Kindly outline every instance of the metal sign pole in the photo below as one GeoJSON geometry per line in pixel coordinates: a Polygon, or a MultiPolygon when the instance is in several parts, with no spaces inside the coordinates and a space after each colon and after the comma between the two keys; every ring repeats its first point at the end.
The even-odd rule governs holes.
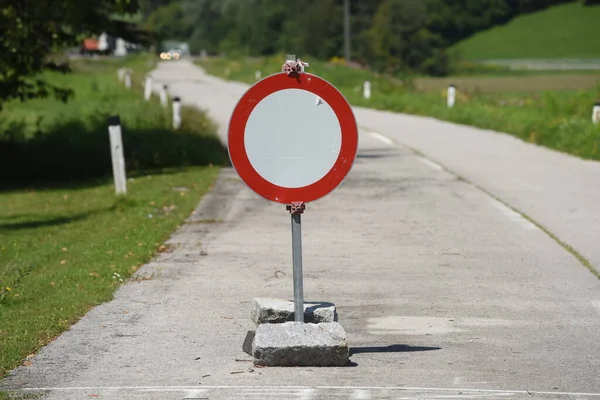
{"type": "Polygon", "coordinates": [[[295,202],[285,208],[291,213],[292,243],[293,269],[294,303],[294,320],[297,322],[304,322],[303,289],[302,247],[301,238],[301,215],[305,209],[305,204],[301,202],[295,202]]]}

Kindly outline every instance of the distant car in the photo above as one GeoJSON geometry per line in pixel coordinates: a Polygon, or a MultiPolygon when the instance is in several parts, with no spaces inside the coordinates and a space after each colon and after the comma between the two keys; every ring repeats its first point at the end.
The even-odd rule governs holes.
{"type": "Polygon", "coordinates": [[[163,60],[178,60],[181,56],[181,52],[178,50],[172,49],[166,52],[162,52],[159,57],[163,60]]]}

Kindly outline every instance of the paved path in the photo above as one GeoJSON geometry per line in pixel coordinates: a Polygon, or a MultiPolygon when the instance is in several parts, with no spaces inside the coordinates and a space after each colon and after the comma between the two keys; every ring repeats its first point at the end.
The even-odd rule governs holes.
{"type": "MultiPolygon", "coordinates": [[[[419,119],[363,110],[356,110],[362,128],[357,162],[345,182],[332,194],[309,206],[303,219],[306,301],[334,301],[351,343],[353,366],[344,368],[255,368],[240,348],[247,330],[253,328],[249,319],[251,298],[267,296],[289,298],[292,292],[289,217],[282,206],[262,200],[243,185],[231,169],[224,170],[213,191],[202,200],[194,217],[171,238],[177,250],[162,254],[138,272],[155,278],[125,285],[117,292],[115,300],[97,307],[35,357],[30,367],[20,367],[0,386],[47,394],[47,399],[323,399],[469,399],[571,399],[600,398],[600,283],[578,260],[544,232],[472,184],[398,143],[416,131],[419,119]]],[[[161,64],[154,76],[172,80],[170,86],[185,102],[207,108],[215,119],[225,127],[233,106],[246,87],[209,77],[185,62],[161,64]]],[[[421,119],[424,137],[433,137],[432,129],[443,126],[447,135],[473,135],[475,150],[484,151],[472,130],[421,119]]],[[[516,158],[524,170],[554,168],[549,160],[536,167],[532,158],[516,158]]],[[[477,163],[495,159],[491,149],[474,161],[473,174],[492,169],[477,163]]],[[[520,149],[516,142],[481,131],[482,137],[520,149]]],[[[445,142],[438,143],[447,158],[461,148],[445,142]]],[[[588,168],[587,163],[570,160],[578,168],[588,168]]],[[[579,186],[570,185],[572,196],[579,186]]],[[[435,137],[423,144],[433,146],[435,137]]]]}

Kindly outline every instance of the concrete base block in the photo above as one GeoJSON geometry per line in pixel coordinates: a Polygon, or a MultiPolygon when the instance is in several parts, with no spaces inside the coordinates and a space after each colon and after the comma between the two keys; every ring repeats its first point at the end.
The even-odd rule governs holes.
{"type": "MultiPolygon", "coordinates": [[[[254,298],[251,316],[252,321],[256,324],[273,323],[281,323],[289,321],[294,321],[294,305],[293,301],[269,298],[254,298]]],[[[336,308],[333,303],[323,302],[304,302],[304,322],[311,323],[336,322],[338,319],[336,308]]]]}
{"type": "Polygon", "coordinates": [[[345,331],[339,323],[333,322],[316,324],[293,322],[272,324],[260,324],[256,330],[252,346],[252,354],[255,365],[266,366],[344,366],[349,364],[349,349],[345,331]]]}

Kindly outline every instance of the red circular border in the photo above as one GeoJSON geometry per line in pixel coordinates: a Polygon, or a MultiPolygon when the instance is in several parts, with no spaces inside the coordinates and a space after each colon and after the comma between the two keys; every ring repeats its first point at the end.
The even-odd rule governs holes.
{"type": "MultiPolygon", "coordinates": [[[[267,199],[278,203],[289,204],[293,202],[310,202],[318,199],[326,195],[336,188],[343,180],[351,169],[357,152],[358,142],[358,131],[356,121],[352,109],[342,94],[330,83],[312,74],[304,73],[294,76],[289,76],[285,73],[278,73],[265,78],[253,85],[240,99],[233,112],[230,120],[228,134],[228,145],[230,160],[242,180],[253,190],[258,194],[267,199]],[[337,117],[341,128],[341,148],[337,159],[330,171],[320,180],[310,185],[298,188],[286,188],[271,183],[258,174],[250,162],[245,149],[245,130],[247,122],[253,110],[264,98],[273,93],[285,89],[300,89],[309,91],[318,96],[330,105],[337,117]]],[[[292,140],[302,140],[302,136],[291,140],[289,145],[293,145],[292,140]]]]}

